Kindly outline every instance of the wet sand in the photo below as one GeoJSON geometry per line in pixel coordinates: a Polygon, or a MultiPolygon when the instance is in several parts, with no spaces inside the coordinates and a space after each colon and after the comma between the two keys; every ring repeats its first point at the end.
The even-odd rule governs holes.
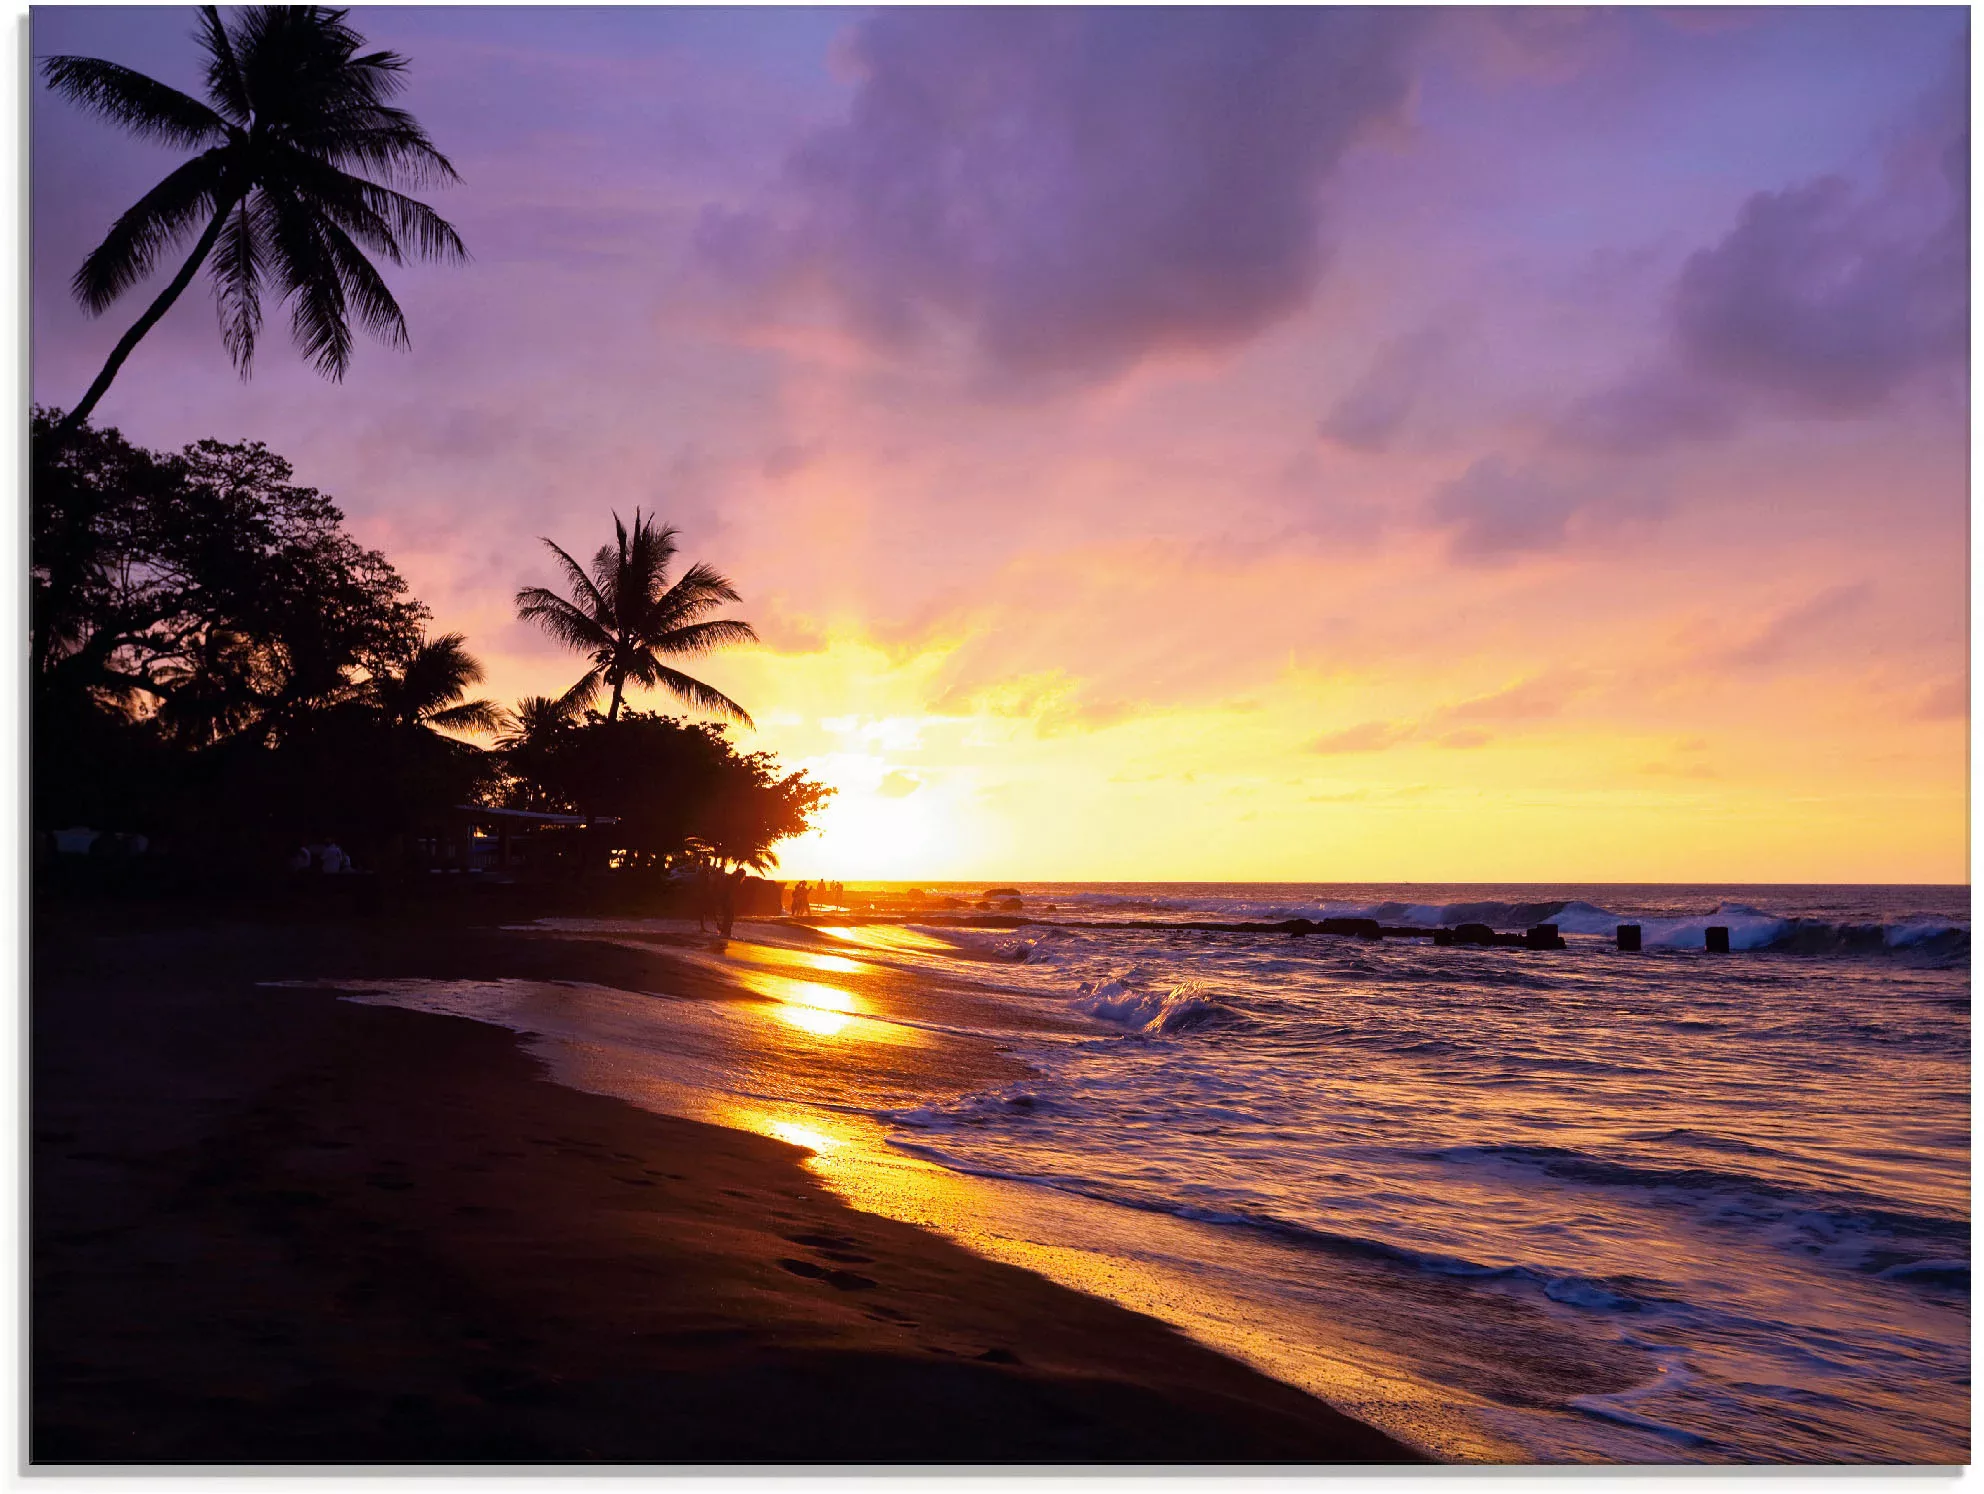
{"type": "Polygon", "coordinates": [[[686,1464],[733,1463],[1362,1463],[1416,1459],[1396,1441],[1155,1321],[975,1255],[931,1233],[843,1206],[800,1166],[800,1149],[739,1131],[671,1118],[550,1083],[512,1034],[466,1020],[341,1001],[328,991],[258,987],[266,980],[406,978],[568,980],[727,1001],[749,993],[667,951],[450,926],[370,923],[92,928],[74,914],[37,917],[32,1032],[31,1460],[39,1463],[686,1464]]]}

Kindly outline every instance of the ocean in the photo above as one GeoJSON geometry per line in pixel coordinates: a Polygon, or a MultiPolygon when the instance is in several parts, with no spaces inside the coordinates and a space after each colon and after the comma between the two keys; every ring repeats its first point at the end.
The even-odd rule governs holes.
{"type": "MultiPolygon", "coordinates": [[[[359,998],[472,1015],[526,1032],[557,1078],[678,1113],[752,1126],[809,1148],[816,1171],[858,1204],[943,1229],[977,1248],[1140,1308],[1449,1458],[1526,1461],[1963,1463],[1969,1456],[1969,892],[1967,887],[1469,886],[1010,884],[1020,892],[1026,926],[740,924],[730,951],[686,954],[739,975],[766,1003],[690,1003],[597,988],[414,982],[371,984],[359,998]],[[1368,916],[1392,926],[1557,924],[1569,947],[1551,951],[1160,926],[1368,916]],[[1613,929],[1641,923],[1644,950],[1618,952],[1613,929]],[[1730,953],[1706,953],[1703,929],[1728,927],[1730,953]]],[[[623,919],[546,921],[545,933],[654,943],[693,938],[694,925],[623,919]]],[[[985,887],[923,884],[929,897],[977,898],[985,887]]]]}

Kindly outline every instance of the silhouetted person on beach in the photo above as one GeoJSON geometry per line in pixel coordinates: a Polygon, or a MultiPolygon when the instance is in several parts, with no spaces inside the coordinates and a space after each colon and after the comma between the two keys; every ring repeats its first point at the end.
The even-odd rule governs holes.
{"type": "Polygon", "coordinates": [[[747,874],[741,866],[722,879],[718,912],[718,927],[720,935],[726,940],[730,938],[736,914],[737,895],[747,874]]]}

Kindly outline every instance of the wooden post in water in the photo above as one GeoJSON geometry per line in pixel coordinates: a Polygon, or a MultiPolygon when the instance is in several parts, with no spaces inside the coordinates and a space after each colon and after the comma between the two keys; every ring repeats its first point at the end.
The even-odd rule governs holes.
{"type": "Polygon", "coordinates": [[[1642,926],[1638,924],[1622,924],[1617,927],[1616,934],[1617,949],[1622,952],[1640,952],[1642,947],[1642,926]]]}
{"type": "Polygon", "coordinates": [[[1728,953],[1730,949],[1730,929],[1725,926],[1710,926],[1705,929],[1705,948],[1708,953],[1728,953]]]}

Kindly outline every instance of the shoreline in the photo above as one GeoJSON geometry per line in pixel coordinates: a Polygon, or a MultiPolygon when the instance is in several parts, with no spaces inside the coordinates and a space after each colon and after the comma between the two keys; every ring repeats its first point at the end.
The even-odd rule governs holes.
{"type": "Polygon", "coordinates": [[[1157,1321],[969,1251],[936,1233],[848,1206],[802,1166],[800,1148],[554,1084],[513,1035],[480,1023],[356,1004],[328,992],[258,987],[270,979],[525,978],[734,1000],[751,994],[663,953],[459,926],[317,923],[78,931],[90,910],[37,916],[32,1017],[32,1438],[35,1463],[1351,1463],[1424,1462],[1418,1451],[1157,1321]]]}

